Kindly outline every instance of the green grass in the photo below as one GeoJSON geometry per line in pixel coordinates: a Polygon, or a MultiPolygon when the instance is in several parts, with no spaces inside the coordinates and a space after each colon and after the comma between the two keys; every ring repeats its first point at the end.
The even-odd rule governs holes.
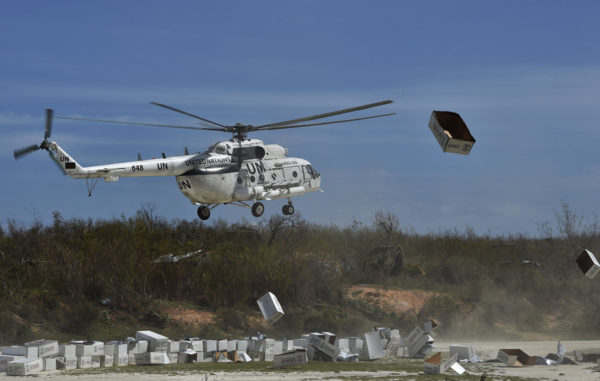
{"type": "MultiPolygon", "coordinates": [[[[67,372],[63,374],[75,375],[112,374],[110,373],[125,374],[162,374],[171,376],[191,374],[198,374],[260,372],[271,374],[278,374],[305,372],[335,373],[335,376],[324,375],[323,379],[333,378],[347,380],[367,380],[375,378],[381,380],[480,380],[482,374],[464,375],[447,374],[441,375],[428,375],[422,374],[423,370],[422,360],[400,359],[402,360],[347,363],[348,362],[310,362],[302,366],[297,366],[280,369],[274,369],[271,362],[227,363],[206,363],[174,364],[162,366],[134,366],[77,370],[67,372]],[[351,374],[347,374],[343,372],[366,372],[374,374],[368,376],[351,374]]],[[[512,381],[527,380],[527,378],[511,377],[512,381]]],[[[487,381],[502,379],[497,377],[489,375],[487,381]]]]}

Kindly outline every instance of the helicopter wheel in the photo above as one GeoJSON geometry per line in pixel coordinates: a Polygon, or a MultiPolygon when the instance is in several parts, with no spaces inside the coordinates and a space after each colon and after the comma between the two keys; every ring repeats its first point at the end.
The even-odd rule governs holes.
{"type": "Polygon", "coordinates": [[[294,214],[294,210],[295,212],[293,205],[289,204],[290,205],[284,205],[282,208],[282,213],[285,215],[290,215],[294,214]]]}
{"type": "Polygon", "coordinates": [[[264,206],[261,202],[257,202],[253,204],[252,208],[252,212],[253,216],[258,217],[262,216],[264,212],[264,206]]]}
{"type": "Polygon", "coordinates": [[[200,219],[203,220],[207,220],[210,216],[210,210],[208,206],[204,205],[203,205],[198,208],[197,213],[200,219]]]}

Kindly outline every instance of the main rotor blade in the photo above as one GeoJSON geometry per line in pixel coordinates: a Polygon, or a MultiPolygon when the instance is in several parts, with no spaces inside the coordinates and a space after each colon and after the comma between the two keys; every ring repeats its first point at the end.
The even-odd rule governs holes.
{"type": "Polygon", "coordinates": [[[145,126],[153,127],[172,128],[184,129],[199,130],[224,131],[227,129],[221,128],[209,128],[190,126],[173,125],[148,123],[136,122],[118,121],[108,120],[94,119],[73,117],[55,116],[54,118],[70,120],[86,121],[103,123],[116,124],[128,125],[145,126]]]}
{"type": "Polygon", "coordinates": [[[203,121],[217,126],[225,128],[226,126],[220,124],[209,120],[198,116],[173,107],[156,102],[150,102],[151,104],[171,110],[192,117],[203,121]]]}
{"type": "Polygon", "coordinates": [[[390,99],[385,101],[383,101],[355,107],[340,110],[311,116],[297,119],[274,123],[258,126],[254,127],[257,129],[264,129],[264,127],[277,127],[308,121],[332,116],[366,109],[383,105],[393,103],[390,99]]]}
{"type": "Polygon", "coordinates": [[[387,113],[389,114],[384,114],[365,117],[351,119],[325,122],[307,124],[291,125],[285,126],[263,127],[261,128],[259,127],[254,130],[274,130],[281,129],[296,128],[312,126],[324,125],[342,123],[370,119],[388,116],[394,115],[397,113],[387,113]]]}
{"type": "Polygon", "coordinates": [[[45,136],[44,134],[45,140],[49,138],[51,136],[52,120],[53,114],[53,110],[51,109],[46,109],[46,120],[45,136]]]}
{"type": "Polygon", "coordinates": [[[14,150],[13,154],[15,159],[19,159],[21,157],[37,150],[41,148],[36,144],[37,145],[32,145],[27,147],[19,148],[21,149],[14,150]]]}

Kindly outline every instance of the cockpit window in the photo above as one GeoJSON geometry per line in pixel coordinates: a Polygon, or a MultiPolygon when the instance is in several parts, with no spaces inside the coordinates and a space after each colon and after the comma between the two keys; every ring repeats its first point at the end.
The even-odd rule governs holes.
{"type": "Polygon", "coordinates": [[[218,154],[225,154],[227,153],[227,149],[226,149],[225,145],[220,144],[216,146],[215,151],[218,154]]]}
{"type": "Polygon", "coordinates": [[[320,176],[318,172],[315,170],[309,165],[308,164],[305,168],[308,175],[314,179],[315,179],[320,176]]]}

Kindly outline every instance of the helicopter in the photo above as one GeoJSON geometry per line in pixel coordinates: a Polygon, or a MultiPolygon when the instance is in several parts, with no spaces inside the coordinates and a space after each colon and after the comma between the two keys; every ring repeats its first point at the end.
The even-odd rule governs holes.
{"type": "Polygon", "coordinates": [[[190,126],[107,120],[62,116],[55,116],[52,109],[46,109],[44,140],[40,143],[14,150],[14,158],[18,159],[37,150],[45,150],[64,174],[77,179],[85,179],[90,198],[99,178],[109,183],[118,181],[119,177],[174,176],[179,189],[194,205],[198,205],[197,216],[204,221],[210,218],[211,210],[220,205],[233,205],[250,208],[253,216],[258,217],[263,215],[265,208],[261,201],[285,198],[289,202],[282,207],[283,215],[292,215],[295,211],[291,198],[315,191],[320,191],[321,175],[307,160],[288,156],[288,149],[278,144],[265,144],[262,140],[247,138],[251,132],[336,124],[389,116],[396,114],[389,113],[342,120],[306,123],[311,121],[389,104],[394,101],[386,100],[378,102],[290,120],[256,126],[246,124],[224,125],[161,103],[149,102],[154,105],[197,119],[200,126],[190,126]],[[203,153],[189,153],[186,146],[184,155],[168,157],[163,153],[162,158],[142,160],[140,153],[137,161],[83,167],[57,143],[50,140],[53,118],[72,120],[140,126],[228,132],[232,134],[231,139],[213,144],[203,153]]]}

